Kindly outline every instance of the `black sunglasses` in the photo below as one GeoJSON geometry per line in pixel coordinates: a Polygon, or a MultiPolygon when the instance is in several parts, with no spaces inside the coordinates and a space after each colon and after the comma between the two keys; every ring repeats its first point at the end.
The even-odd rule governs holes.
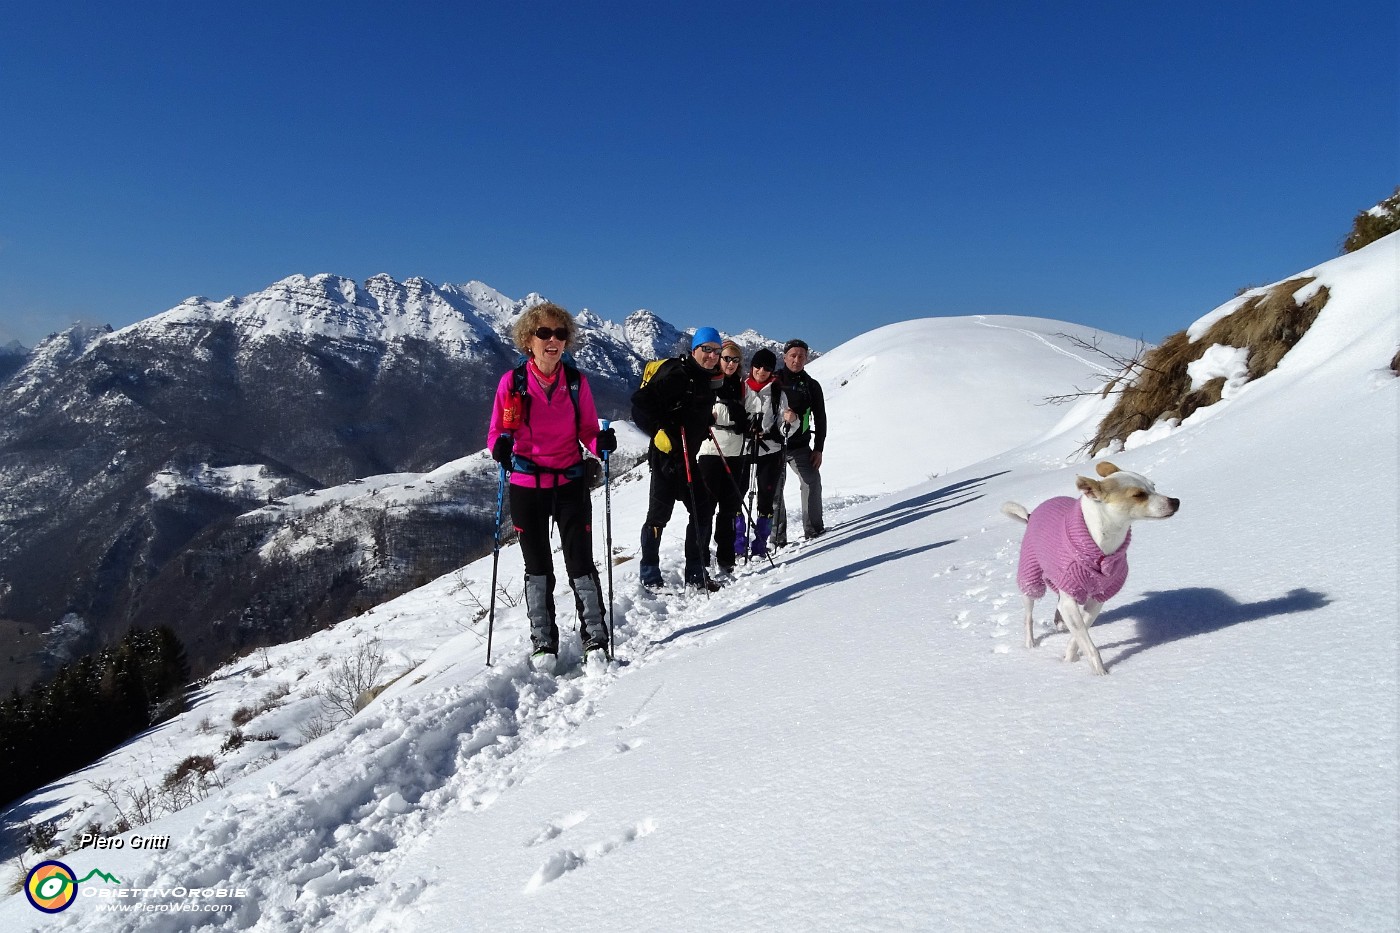
{"type": "Polygon", "coordinates": [[[730,363],[738,363],[741,361],[739,357],[729,356],[722,356],[721,358],[723,362],[730,363]]]}
{"type": "Polygon", "coordinates": [[[568,329],[562,327],[558,328],[540,327],[534,332],[534,336],[542,340],[548,340],[552,337],[563,342],[567,342],[569,335],[568,329]]]}

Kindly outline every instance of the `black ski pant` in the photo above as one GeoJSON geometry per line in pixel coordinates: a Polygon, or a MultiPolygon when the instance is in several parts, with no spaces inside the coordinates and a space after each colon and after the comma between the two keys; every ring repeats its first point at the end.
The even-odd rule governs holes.
{"type": "Polygon", "coordinates": [[[756,517],[773,517],[775,508],[775,497],[782,478],[784,467],[783,454],[779,451],[759,456],[753,463],[754,467],[756,499],[756,517]]]}
{"type": "Polygon", "coordinates": [[[736,517],[740,514],[748,483],[748,473],[745,460],[738,457],[727,458],[714,455],[700,457],[698,461],[700,472],[708,489],[714,493],[711,511],[713,517],[713,533],[716,549],[715,556],[718,567],[731,570],[735,562],[736,517]]]}
{"type": "MultiPolygon", "coordinates": [[[[695,577],[704,575],[706,545],[711,533],[709,517],[712,513],[711,496],[696,467],[692,465],[691,478],[688,483],[684,462],[672,457],[652,457],[648,509],[642,538],[644,549],[641,557],[643,580],[647,583],[650,572],[659,562],[659,543],[661,531],[671,519],[676,501],[682,502],[690,514],[685,536],[685,573],[687,582],[695,582],[695,577]]],[[[653,579],[659,581],[659,569],[653,579]]]]}
{"type": "Polygon", "coordinates": [[[557,486],[549,485],[554,477],[544,476],[541,481],[546,484],[541,489],[514,484],[510,485],[510,506],[513,523],[518,536],[526,575],[554,575],[550,541],[549,523],[553,518],[559,529],[563,558],[570,579],[595,574],[597,570],[592,557],[591,516],[591,496],[587,484],[579,480],[565,482],[557,486]]]}
{"type": "Polygon", "coordinates": [[[537,648],[544,647],[553,652],[558,650],[558,632],[554,599],[555,579],[549,528],[551,519],[558,525],[565,566],[574,595],[581,630],[591,625],[595,642],[603,623],[597,606],[601,601],[601,584],[592,553],[591,520],[591,494],[587,483],[578,479],[554,486],[555,476],[545,475],[540,478],[545,485],[539,488],[510,484],[510,507],[513,524],[517,533],[525,569],[527,609],[531,616],[532,636],[537,648]],[[531,578],[545,577],[545,584],[532,601],[531,578]],[[591,595],[579,593],[579,584],[585,581],[591,585],[592,601],[586,605],[585,598],[591,595]]]}

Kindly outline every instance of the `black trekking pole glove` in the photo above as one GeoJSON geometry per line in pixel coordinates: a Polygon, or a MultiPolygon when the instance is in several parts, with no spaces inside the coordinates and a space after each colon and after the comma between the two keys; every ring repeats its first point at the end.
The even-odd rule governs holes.
{"type": "Polygon", "coordinates": [[[493,445],[491,453],[494,460],[503,465],[510,466],[512,462],[513,452],[513,437],[509,434],[500,434],[493,445]]]}
{"type": "Polygon", "coordinates": [[[617,439],[615,430],[611,428],[607,428],[598,432],[596,444],[597,450],[600,455],[613,452],[617,449],[617,439]]]}

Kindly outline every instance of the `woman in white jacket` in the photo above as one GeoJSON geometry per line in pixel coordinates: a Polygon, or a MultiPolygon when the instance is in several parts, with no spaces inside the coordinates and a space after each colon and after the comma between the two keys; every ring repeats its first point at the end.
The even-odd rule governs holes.
{"type": "Polygon", "coordinates": [[[744,387],[741,376],[742,350],[732,339],[722,343],[719,371],[723,378],[713,409],[714,424],[709,436],[700,447],[697,458],[699,472],[717,512],[713,517],[716,565],[721,573],[731,573],[736,559],[736,537],[744,526],[740,512],[748,477],[744,452],[748,421],[743,402],[744,387]]]}
{"type": "Polygon", "coordinates": [[[748,472],[752,469],[757,500],[752,540],[748,542],[741,532],[737,547],[755,557],[767,557],[774,507],[775,491],[784,468],[782,440],[778,432],[784,423],[785,398],[774,380],[777,359],[773,351],[763,348],[753,354],[748,377],[744,381],[744,405],[750,420],[748,447],[745,458],[744,485],[748,486],[748,472]]]}

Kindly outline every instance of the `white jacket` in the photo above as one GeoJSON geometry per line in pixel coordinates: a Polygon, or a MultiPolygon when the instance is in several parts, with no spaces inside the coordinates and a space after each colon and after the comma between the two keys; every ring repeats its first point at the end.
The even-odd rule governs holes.
{"type": "Polygon", "coordinates": [[[698,452],[698,456],[723,456],[727,458],[738,458],[743,456],[746,424],[735,425],[727,405],[722,402],[716,402],[712,409],[715,422],[710,435],[702,444],[698,452]]]}
{"type": "Polygon", "coordinates": [[[783,413],[787,407],[785,394],[779,392],[776,417],[772,398],[773,392],[778,391],[775,380],[771,379],[758,391],[753,390],[746,379],[744,383],[745,394],[744,401],[746,411],[753,415],[760,415],[764,438],[760,444],[758,454],[762,456],[779,452],[783,449],[781,443],[768,437],[775,424],[782,424],[783,413]]]}

